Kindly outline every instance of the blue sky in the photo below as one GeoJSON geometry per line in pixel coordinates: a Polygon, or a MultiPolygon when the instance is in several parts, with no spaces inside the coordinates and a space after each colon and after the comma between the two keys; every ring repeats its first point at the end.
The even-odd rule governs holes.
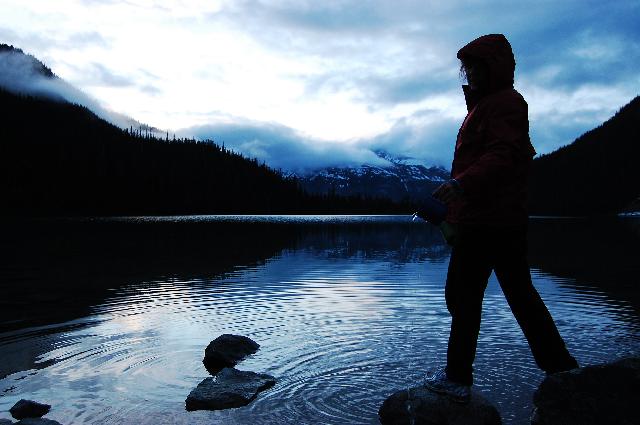
{"type": "Polygon", "coordinates": [[[170,132],[209,138],[266,161],[271,166],[290,169],[378,162],[371,149],[385,149],[394,154],[415,157],[427,163],[449,167],[456,133],[465,111],[455,55],[460,46],[485,33],[504,33],[510,40],[516,54],[516,87],[529,102],[532,142],[540,154],[551,151],[601,123],[640,92],[640,1],[627,0],[503,1],[287,1],[107,0],[2,0],[0,42],[12,44],[43,60],[55,73],[108,108],[170,132]]]}

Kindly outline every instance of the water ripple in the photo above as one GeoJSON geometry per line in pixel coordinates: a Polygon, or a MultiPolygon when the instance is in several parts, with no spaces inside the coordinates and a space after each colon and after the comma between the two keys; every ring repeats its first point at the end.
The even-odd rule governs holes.
{"type": "MultiPolygon", "coordinates": [[[[443,287],[447,266],[447,259],[410,256],[411,261],[399,261],[390,255],[345,255],[316,247],[289,249],[259,264],[237,267],[219,276],[172,276],[121,283],[104,301],[92,306],[90,315],[80,320],[0,334],[0,350],[4,359],[16,365],[32,352],[36,362],[0,379],[0,411],[5,411],[24,394],[56,406],[49,416],[66,424],[175,423],[201,424],[216,423],[377,424],[377,409],[389,394],[420,382],[426,369],[444,361],[450,321],[445,305],[443,287]],[[239,365],[239,369],[271,373],[279,379],[277,385],[261,394],[249,407],[217,412],[185,412],[185,395],[207,375],[201,361],[207,343],[224,332],[248,335],[260,343],[262,349],[239,365]]],[[[582,364],[596,363],[639,352],[640,324],[632,303],[593,286],[533,269],[534,282],[553,315],[568,346],[582,364]]],[[[493,275],[486,292],[476,363],[475,386],[497,404],[506,424],[517,424],[528,418],[532,394],[542,377],[493,275]]]]}

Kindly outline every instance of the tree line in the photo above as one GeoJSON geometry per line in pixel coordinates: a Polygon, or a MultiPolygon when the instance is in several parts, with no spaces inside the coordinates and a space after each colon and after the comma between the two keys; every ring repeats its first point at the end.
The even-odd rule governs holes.
{"type": "Polygon", "coordinates": [[[361,196],[311,195],[302,190],[296,179],[283,177],[279,172],[213,142],[182,138],[160,138],[148,131],[123,130],[99,118],[83,106],[37,97],[18,95],[0,89],[0,183],[2,202],[1,214],[23,216],[114,215],[230,214],[363,213],[410,213],[413,207],[384,199],[366,198],[361,196]]]}
{"type": "Polygon", "coordinates": [[[531,214],[558,215],[594,215],[614,213],[640,208],[640,168],[638,161],[640,154],[640,97],[636,97],[623,107],[611,118],[599,126],[577,138],[573,143],[534,160],[532,165],[529,197],[531,214]]]}

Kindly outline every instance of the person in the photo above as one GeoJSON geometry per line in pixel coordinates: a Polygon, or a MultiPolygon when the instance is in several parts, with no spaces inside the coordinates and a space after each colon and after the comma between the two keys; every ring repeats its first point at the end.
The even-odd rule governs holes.
{"type": "Polygon", "coordinates": [[[528,342],[537,365],[549,374],[578,367],[576,360],[570,355],[545,305],[532,283],[527,258],[527,221],[526,200],[528,169],[536,152],[530,142],[527,103],[514,88],[515,60],[510,43],[503,34],[488,34],[475,39],[459,50],[457,55],[468,84],[463,86],[468,112],[457,135],[450,179],[433,191],[433,197],[448,205],[443,231],[452,248],[445,289],[446,304],[452,318],[447,353],[446,367],[436,369],[427,375],[424,385],[430,390],[450,396],[454,401],[465,402],[469,400],[477,341],[479,333],[483,298],[489,275],[494,271],[508,303],[528,342]]]}

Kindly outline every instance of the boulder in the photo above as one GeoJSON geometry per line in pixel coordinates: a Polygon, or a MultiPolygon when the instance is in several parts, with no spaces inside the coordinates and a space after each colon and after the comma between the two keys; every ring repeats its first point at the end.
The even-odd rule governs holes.
{"type": "Polygon", "coordinates": [[[227,367],[233,367],[239,362],[248,356],[257,352],[260,346],[254,341],[247,337],[238,335],[224,334],[209,343],[205,351],[205,356],[203,360],[206,369],[213,375],[227,367]]]}
{"type": "Polygon", "coordinates": [[[272,376],[265,374],[256,373],[249,371],[242,371],[232,368],[224,368],[214,377],[209,377],[200,382],[197,387],[193,389],[186,399],[186,410],[190,411],[197,410],[218,410],[239,407],[246,405],[256,398],[258,393],[272,386],[276,383],[276,379],[272,376]]]}
{"type": "Polygon", "coordinates": [[[638,405],[640,398],[640,358],[627,358],[608,364],[596,365],[550,375],[545,378],[534,394],[534,411],[531,421],[532,425],[608,425],[612,424],[623,425],[640,424],[640,409],[638,405]]]}
{"type": "Polygon", "coordinates": [[[54,420],[43,418],[25,418],[14,424],[15,425],[63,425],[58,422],[54,420]]]}
{"type": "Polygon", "coordinates": [[[470,402],[464,404],[453,402],[448,397],[434,393],[422,386],[397,391],[384,401],[378,412],[380,421],[384,425],[402,425],[406,424],[423,425],[498,425],[502,423],[499,412],[492,404],[476,391],[472,390],[470,402]]]}
{"type": "Polygon", "coordinates": [[[14,405],[9,411],[13,418],[17,419],[30,418],[37,418],[42,416],[48,413],[52,406],[45,404],[40,403],[30,400],[22,399],[15,403],[14,405]]]}

